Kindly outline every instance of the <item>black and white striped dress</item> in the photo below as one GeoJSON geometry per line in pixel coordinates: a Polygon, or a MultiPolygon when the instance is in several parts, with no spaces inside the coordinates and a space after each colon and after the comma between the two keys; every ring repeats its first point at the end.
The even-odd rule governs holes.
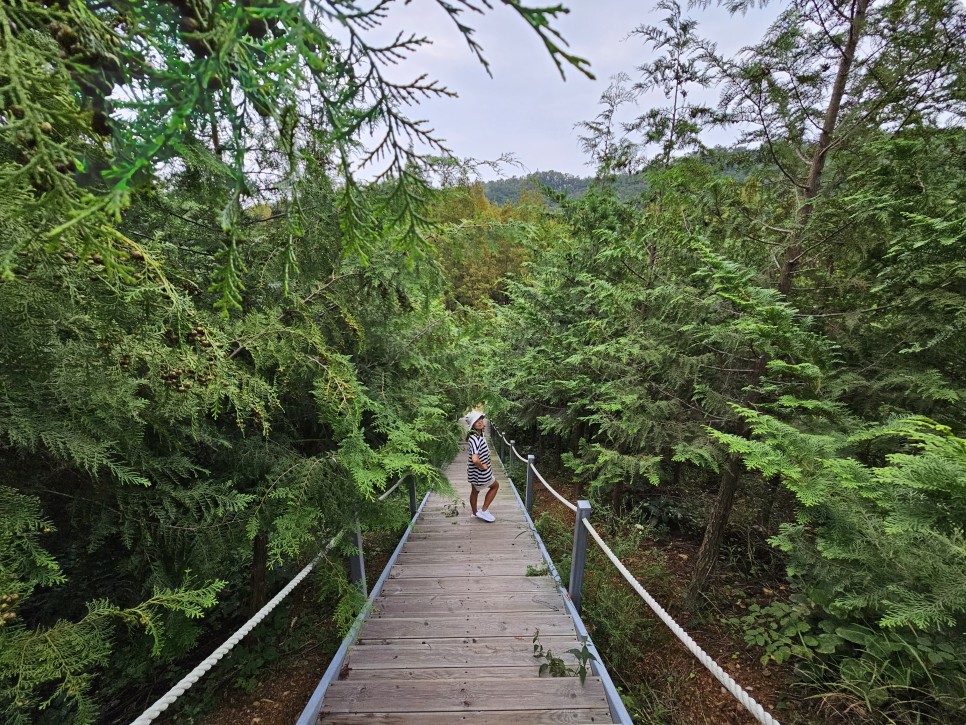
{"type": "Polygon", "coordinates": [[[474,431],[468,438],[467,477],[471,485],[478,489],[489,487],[495,479],[490,465],[491,461],[489,448],[485,438],[481,433],[474,431]],[[473,463],[473,455],[477,455],[482,463],[487,465],[487,470],[482,470],[473,463]]]}

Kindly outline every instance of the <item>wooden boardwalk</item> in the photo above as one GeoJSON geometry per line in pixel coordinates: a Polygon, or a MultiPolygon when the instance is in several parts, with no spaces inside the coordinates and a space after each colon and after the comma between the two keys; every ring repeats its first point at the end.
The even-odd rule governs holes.
{"type": "Polygon", "coordinates": [[[328,725],[367,723],[375,725],[473,723],[479,725],[505,725],[525,723],[613,723],[600,678],[589,674],[583,685],[577,677],[537,677],[540,661],[533,657],[533,634],[539,629],[541,644],[557,655],[579,645],[575,625],[551,576],[527,576],[528,566],[544,569],[542,555],[498,461],[496,471],[502,487],[491,509],[497,520],[490,524],[472,516],[469,509],[464,452],[445,471],[463,501],[455,507],[452,498],[432,493],[347,657],[339,678],[326,689],[318,723],[328,725]]]}

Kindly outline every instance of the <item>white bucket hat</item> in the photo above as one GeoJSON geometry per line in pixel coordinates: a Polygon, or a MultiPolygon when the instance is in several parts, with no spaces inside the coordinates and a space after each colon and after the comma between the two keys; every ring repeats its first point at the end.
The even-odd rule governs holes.
{"type": "Polygon", "coordinates": [[[477,410],[473,410],[460,419],[460,421],[467,430],[471,430],[477,421],[486,415],[482,412],[477,410]]]}

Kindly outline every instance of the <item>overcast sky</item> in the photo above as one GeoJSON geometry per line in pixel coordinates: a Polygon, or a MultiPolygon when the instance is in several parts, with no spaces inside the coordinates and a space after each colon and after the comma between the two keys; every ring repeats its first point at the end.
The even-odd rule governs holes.
{"type": "MultiPolygon", "coordinates": [[[[414,0],[408,5],[398,4],[385,27],[397,31],[402,28],[426,35],[434,41],[392,74],[395,80],[426,73],[460,95],[455,99],[428,100],[412,111],[411,117],[426,118],[457,156],[492,160],[507,152],[513,153],[524,167],[505,170],[507,176],[551,169],[584,176],[594,173],[579,145],[576,123],[593,118],[600,110],[598,102],[611,77],[622,71],[636,78],[635,68],[650,58],[640,38],[627,35],[641,24],[659,24],[662,15],[650,0],[564,0],[571,12],[556,24],[570,44],[570,51],[589,60],[596,80],[590,80],[569,68],[564,82],[538,37],[515,12],[494,1],[495,10],[483,17],[465,12],[464,18],[477,29],[475,38],[483,47],[493,75],[490,79],[450,20],[433,0],[414,0]]],[[[779,2],[764,9],[733,17],[719,8],[685,10],[684,15],[698,21],[698,33],[716,42],[720,51],[731,54],[759,39],[777,13],[779,2]]],[[[663,102],[659,94],[641,102],[641,113],[651,103],[663,102]]]]}

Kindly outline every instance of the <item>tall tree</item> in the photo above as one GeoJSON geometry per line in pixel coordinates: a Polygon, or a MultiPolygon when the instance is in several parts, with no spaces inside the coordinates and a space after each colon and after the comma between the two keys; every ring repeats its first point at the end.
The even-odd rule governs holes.
{"type": "MultiPolygon", "coordinates": [[[[426,213],[430,190],[417,140],[438,153],[443,143],[405,111],[420,98],[449,92],[430,79],[393,82],[384,71],[429,41],[404,31],[387,44],[371,40],[378,27],[395,25],[391,2],[165,2],[14,1],[0,5],[0,253],[3,369],[0,378],[0,533],[4,550],[0,562],[0,704],[12,722],[90,722],[109,707],[121,719],[162,680],[165,667],[239,612],[236,602],[258,607],[280,576],[358,514],[364,525],[386,518],[371,502],[389,478],[405,473],[432,479],[431,459],[454,452],[456,410],[467,401],[459,381],[466,364],[453,321],[443,306],[432,266],[414,263],[431,252],[426,213]],[[376,169],[373,184],[357,182],[359,168],[376,169]],[[207,622],[197,620],[220,600],[221,605],[207,622]]],[[[552,24],[566,9],[505,1],[536,33],[559,66],[586,72],[586,62],[569,53],[552,24]]],[[[491,4],[438,2],[474,55],[486,62],[464,13],[491,11],[491,4]]]]}
{"type": "MultiPolygon", "coordinates": [[[[786,222],[781,263],[775,285],[780,295],[790,296],[796,273],[806,257],[839,237],[851,220],[837,211],[835,201],[821,198],[829,160],[884,127],[896,133],[911,125],[938,123],[937,107],[959,115],[961,99],[960,74],[966,16],[956,2],[896,2],[873,7],[866,0],[792,3],[775,24],[765,41],[734,62],[712,61],[726,84],[720,107],[728,122],[748,125],[744,140],[761,142],[789,185],[791,214],[786,222]]],[[[689,593],[693,601],[711,571],[737,488],[737,477],[726,475],[722,480],[712,521],[705,534],[689,593]]],[[[755,393],[769,360],[761,355],[754,367],[752,395],[743,402],[755,405],[755,393]]]]}

